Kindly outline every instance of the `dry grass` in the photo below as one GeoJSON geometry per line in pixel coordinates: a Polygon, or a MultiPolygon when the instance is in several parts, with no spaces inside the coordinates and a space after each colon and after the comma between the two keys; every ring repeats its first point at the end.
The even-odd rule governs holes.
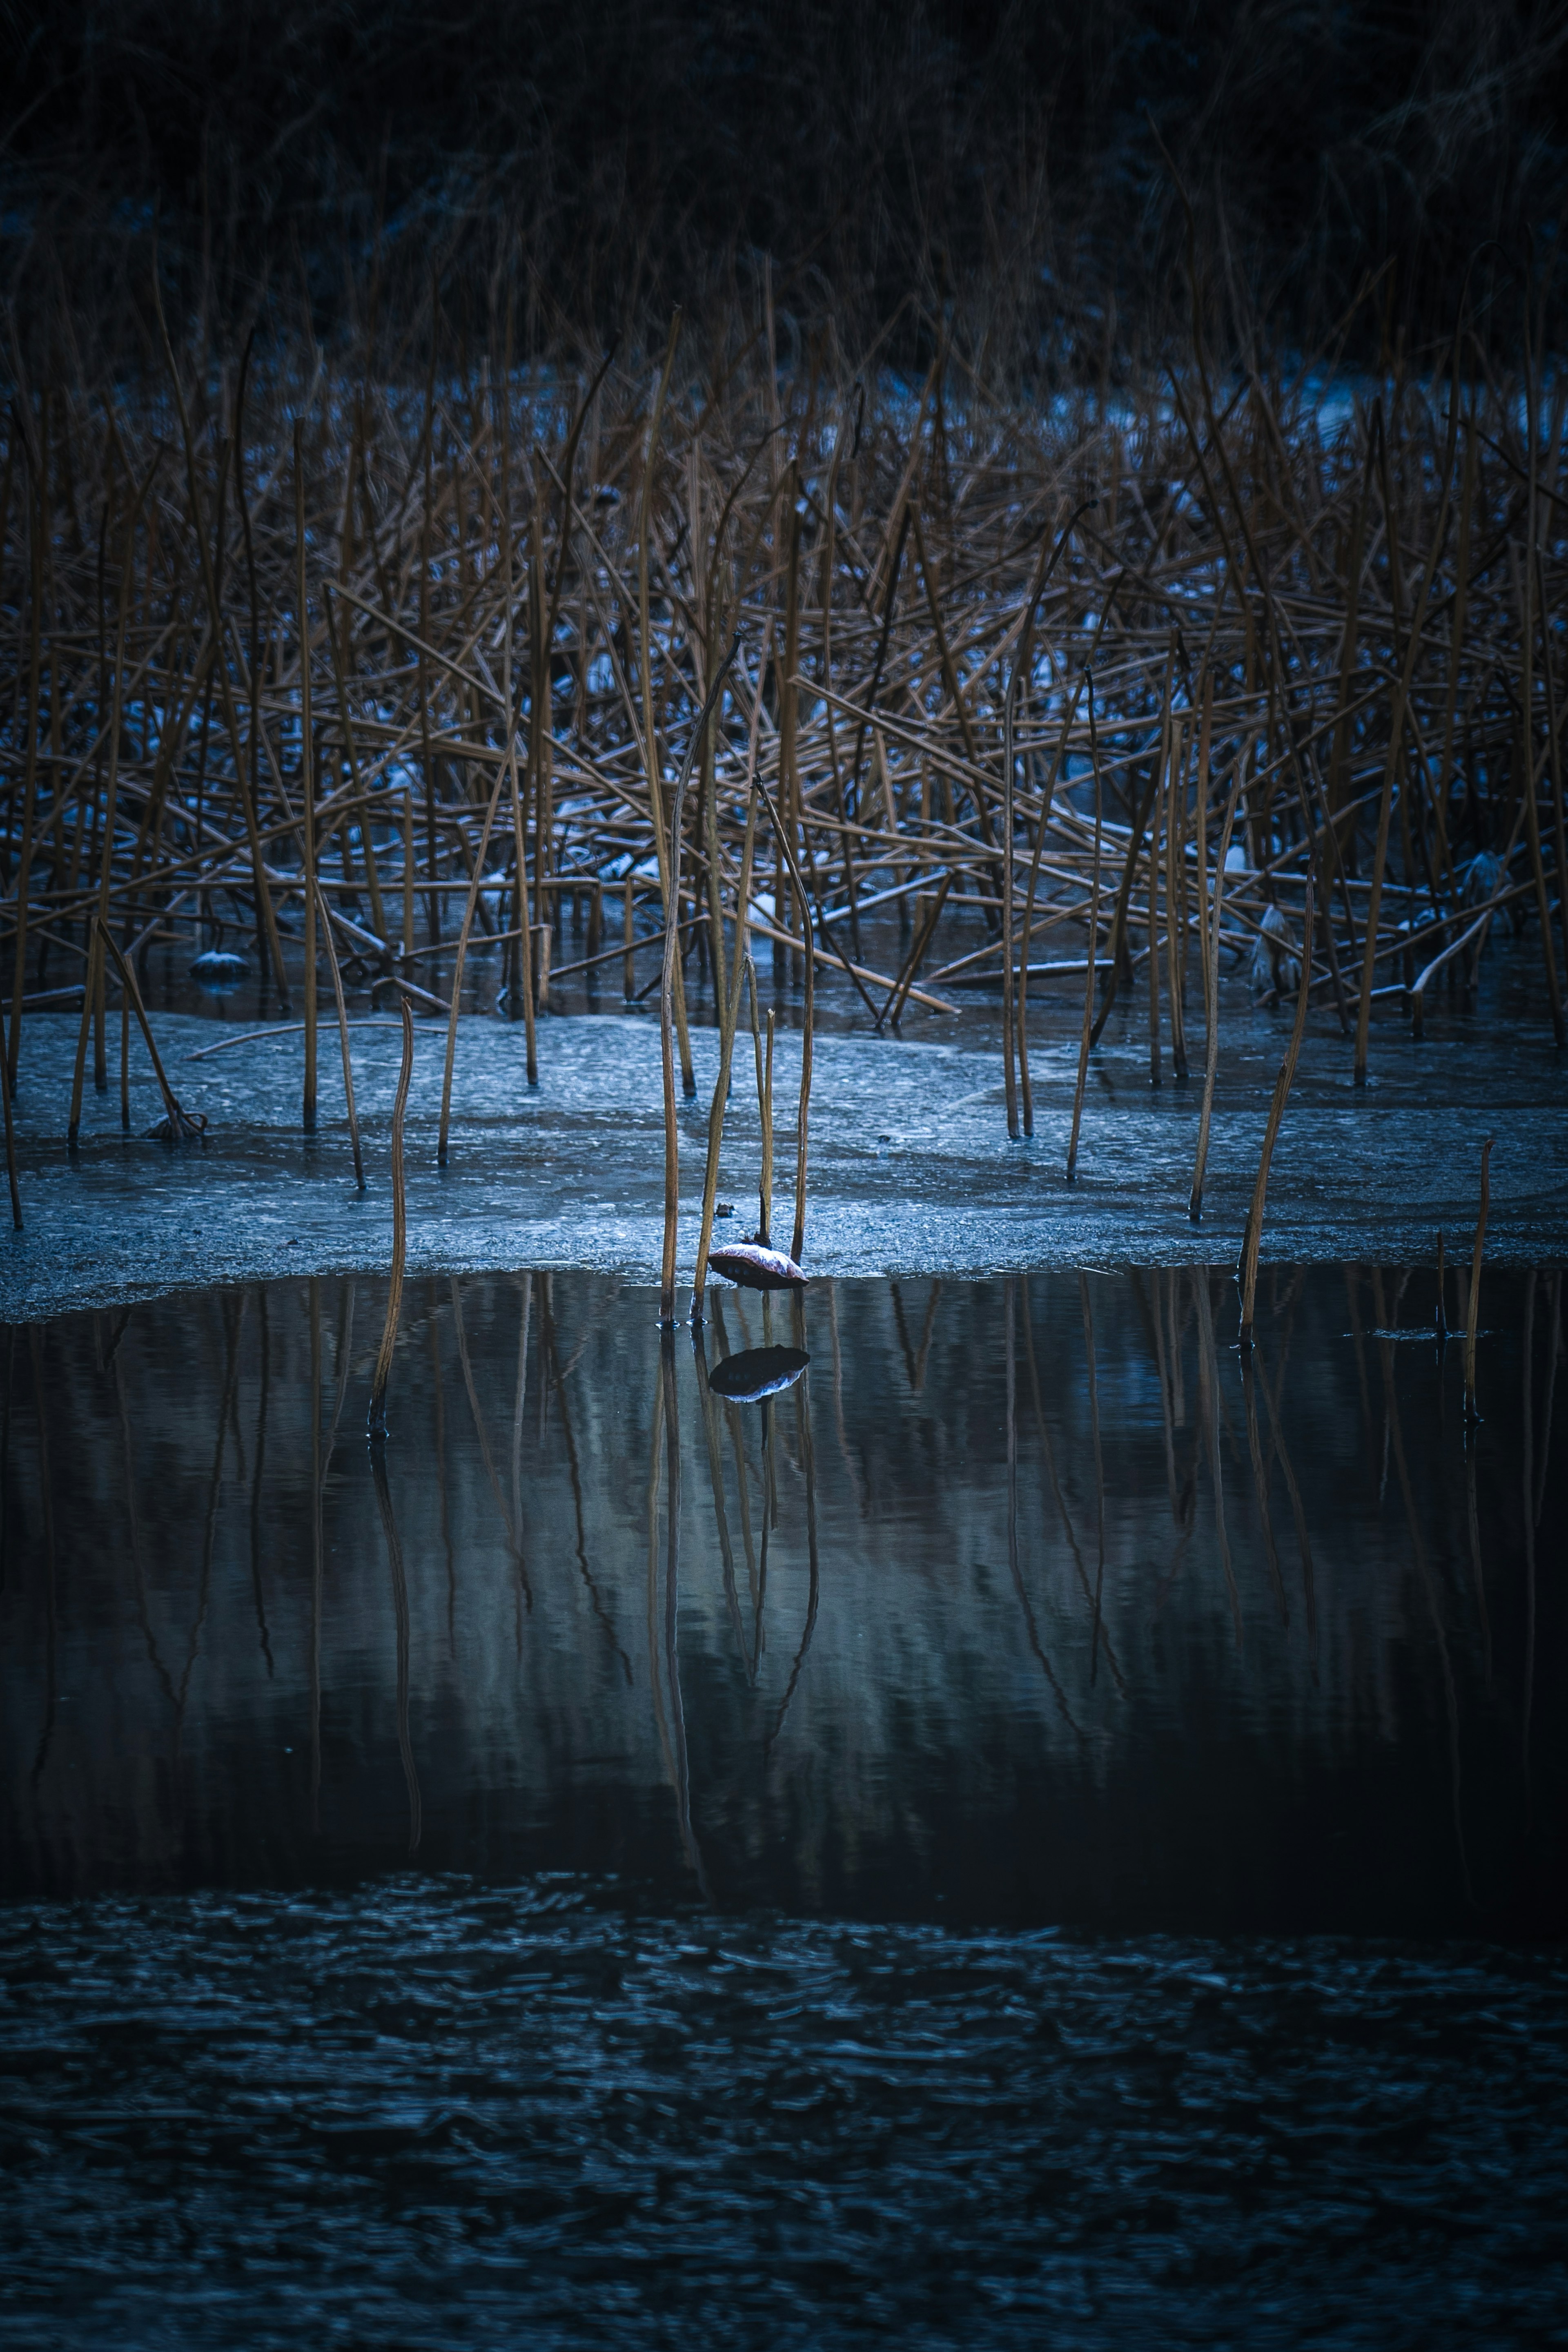
{"type": "Polygon", "coordinates": [[[1013,1126],[1031,1123],[1024,975],[1085,971],[1092,1030],[1135,981],[1185,1055],[1180,1007],[1190,990],[1214,1004],[1213,965],[1252,964],[1262,990],[1292,996],[1302,964],[1364,1072],[1376,1011],[1420,1014],[1437,982],[1464,982],[1497,916],[1534,924],[1559,1038],[1563,814],[1563,382],[1490,373],[1468,340],[1435,380],[1392,373],[1325,404],[1323,383],[1186,372],[1035,407],[998,397],[950,354],[913,382],[872,366],[858,383],[768,364],[767,316],[749,349],[717,372],[676,331],[662,364],[598,373],[432,365],[422,386],[281,363],[165,375],[165,397],[112,405],[52,383],[15,412],[4,463],[4,939],[10,1068],[26,1085],[25,1003],[75,1000],[107,1083],[106,1013],[123,969],[154,940],[202,940],[211,913],[250,934],[310,1024],[306,1117],[313,1087],[316,962],[330,939],[360,980],[405,987],[425,1012],[455,1008],[471,940],[505,949],[503,1002],[530,1019],[560,982],[562,914],[585,908],[594,970],[647,992],[673,899],[681,920],[673,1006],[685,1084],[693,1085],[681,975],[695,955],[723,1015],[748,820],[757,845],[747,935],[785,981],[815,954],[823,982],[873,1017],[935,1018],[967,986],[1000,993],[1013,1126]],[[669,871],[672,788],[715,671],[737,631],[740,651],[686,793],[678,877],[669,871]],[[871,909],[903,902],[915,918],[902,971],[873,963],[860,931],[871,909]],[[1309,873],[1319,914],[1308,943],[1300,920],[1309,873]]]}

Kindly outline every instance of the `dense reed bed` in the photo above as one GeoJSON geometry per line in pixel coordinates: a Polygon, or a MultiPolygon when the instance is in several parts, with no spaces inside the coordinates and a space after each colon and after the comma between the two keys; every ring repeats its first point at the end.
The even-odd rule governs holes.
{"type": "Polygon", "coordinates": [[[694,960],[722,1024],[749,950],[789,986],[807,960],[870,1030],[939,1022],[962,990],[990,990],[999,1006],[1009,1131],[1030,1133],[1043,992],[1080,988],[1089,1045],[1115,1001],[1146,1003],[1151,1078],[1216,1064],[1221,975],[1242,968],[1274,999],[1306,988],[1364,1077],[1379,1019],[1420,1024],[1435,992],[1466,988],[1496,922],[1533,929],[1549,1023],[1563,1039],[1564,383],[1531,355],[1505,379],[1463,335],[1428,370],[1338,379],[1325,359],[1286,378],[1192,361],[1138,384],[1093,384],[1034,405],[996,394],[947,347],[922,377],[780,364],[768,308],[718,356],[673,323],[664,353],[572,369],[434,351],[421,376],[387,381],[311,350],[254,347],[200,370],[168,345],[161,382],[131,399],[47,382],[12,404],[0,482],[0,889],[11,1083],[26,1087],[26,1009],[81,1009],[72,1133],[88,1067],[109,1083],[108,1013],[145,1019],[135,977],[153,942],[241,945],[304,1029],[303,1121],[314,1123],[320,1003],[453,1016],[476,949],[501,950],[497,1011],[528,1024],[530,1076],[549,1063],[547,1009],[565,975],[591,968],[631,1001],[657,990],[667,919],[679,926],[670,991],[681,1078],[694,1090],[685,996],[694,960]]]}

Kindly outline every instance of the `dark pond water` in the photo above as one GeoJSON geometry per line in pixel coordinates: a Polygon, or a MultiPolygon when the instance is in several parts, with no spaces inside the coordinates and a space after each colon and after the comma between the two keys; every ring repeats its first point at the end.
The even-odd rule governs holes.
{"type": "Polygon", "coordinates": [[[1460,1348],[1435,1346],[1430,1271],[1320,1267],[1264,1274],[1255,1355],[1238,1357],[1234,1286],[1200,1269],[813,1286],[800,1310],[726,1294],[697,1358],[685,1330],[662,1348],[653,1293],[583,1276],[421,1280],[406,1294],[381,1475],[362,1433],[385,1294],[370,1280],[271,1285],[0,1331],[5,1376],[0,1682],[0,2344],[939,2343],[1568,2343],[1568,1757],[1562,1276],[1488,1271],[1475,1430],[1462,1422],[1460,1348]]]}

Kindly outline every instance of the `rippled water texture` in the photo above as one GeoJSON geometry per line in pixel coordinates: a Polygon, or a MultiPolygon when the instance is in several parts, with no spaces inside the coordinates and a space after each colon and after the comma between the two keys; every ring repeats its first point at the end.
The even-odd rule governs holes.
{"type": "Polygon", "coordinates": [[[0,2344],[980,2343],[1392,2344],[1568,2342],[1567,1924],[1561,1275],[1488,1269],[1479,1353],[1479,1426],[1466,1436],[1458,1346],[1434,1346],[1432,1273],[1320,1267],[1263,1276],[1255,1356],[1238,1358],[1234,1286],[1200,1270],[814,1286],[796,1311],[727,1294],[696,1359],[687,1331],[662,1349],[653,1293],[588,1275],[417,1280],[405,1298],[382,1478],[361,1434],[385,1293],[373,1281],[277,1284],[0,1330],[5,1377],[0,1653],[0,2344]]]}

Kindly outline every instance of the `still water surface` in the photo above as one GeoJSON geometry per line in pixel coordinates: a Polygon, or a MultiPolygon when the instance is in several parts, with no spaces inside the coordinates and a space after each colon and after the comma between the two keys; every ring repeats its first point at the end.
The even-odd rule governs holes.
{"type": "Polygon", "coordinates": [[[371,1281],[277,1284],[0,1332],[5,1367],[0,1657],[0,2344],[581,2342],[1568,2342],[1568,1892],[1561,1276],[1488,1272],[1477,1428],[1466,1438],[1458,1347],[1435,1347],[1431,1273],[1322,1267],[1263,1276],[1256,1354],[1237,1357],[1233,1286],[1199,1269],[813,1287],[800,1315],[727,1293],[705,1338],[662,1346],[649,1291],[560,1274],[419,1283],[406,1295],[382,1475],[361,1434],[384,1293],[371,1281]]]}

